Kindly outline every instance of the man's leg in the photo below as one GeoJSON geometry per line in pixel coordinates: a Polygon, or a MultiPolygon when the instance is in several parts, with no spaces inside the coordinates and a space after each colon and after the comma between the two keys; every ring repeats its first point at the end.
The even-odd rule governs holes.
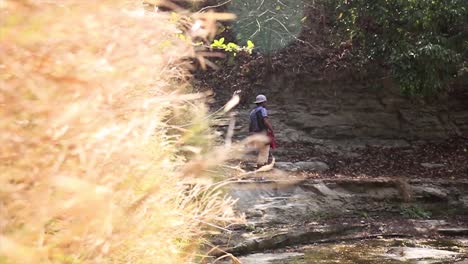
{"type": "Polygon", "coordinates": [[[270,145],[268,144],[264,145],[263,143],[260,147],[259,145],[259,152],[257,162],[257,166],[258,168],[267,164],[268,162],[269,153],[270,149],[270,145]]]}

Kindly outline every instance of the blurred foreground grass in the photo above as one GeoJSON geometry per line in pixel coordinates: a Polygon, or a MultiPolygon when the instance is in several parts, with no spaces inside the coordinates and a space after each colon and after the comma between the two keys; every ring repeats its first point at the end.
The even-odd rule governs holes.
{"type": "MultiPolygon", "coordinates": [[[[180,32],[167,13],[144,13],[139,5],[121,1],[46,1],[24,0],[19,1],[0,1],[0,213],[0,263],[189,263],[200,257],[197,253],[207,227],[213,224],[224,224],[234,219],[230,202],[205,179],[204,184],[193,184],[194,180],[203,176],[207,166],[218,162],[223,158],[212,154],[212,161],[201,156],[209,152],[211,137],[202,94],[187,94],[187,58],[195,55],[193,47],[180,39],[180,32]],[[192,153],[192,161],[180,153],[192,153]],[[192,182],[188,189],[186,181],[192,182]]],[[[200,20],[207,24],[214,20],[200,20]]]]}

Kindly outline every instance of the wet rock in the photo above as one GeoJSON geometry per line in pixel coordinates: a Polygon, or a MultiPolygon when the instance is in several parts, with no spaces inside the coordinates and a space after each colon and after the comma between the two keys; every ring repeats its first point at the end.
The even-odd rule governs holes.
{"type": "Polygon", "coordinates": [[[446,166],[444,164],[432,163],[421,163],[420,165],[425,168],[432,169],[441,168],[446,166]]]}
{"type": "Polygon", "coordinates": [[[362,231],[366,227],[363,225],[348,225],[344,226],[323,226],[307,230],[291,230],[287,232],[282,232],[261,237],[255,237],[241,243],[231,248],[224,249],[224,251],[236,254],[241,254],[257,252],[280,248],[292,245],[305,244],[311,243],[327,239],[348,235],[362,231]]]}
{"type": "Polygon", "coordinates": [[[293,252],[289,253],[259,253],[248,255],[250,256],[240,257],[239,260],[244,264],[268,264],[275,260],[288,259],[286,258],[305,255],[302,253],[298,253],[293,252]]]}

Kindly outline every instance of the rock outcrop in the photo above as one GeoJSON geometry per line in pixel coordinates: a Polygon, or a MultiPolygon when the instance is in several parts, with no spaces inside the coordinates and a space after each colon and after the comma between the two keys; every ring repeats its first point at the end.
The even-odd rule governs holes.
{"type": "MultiPolygon", "coordinates": [[[[378,89],[373,89],[367,85],[356,83],[328,83],[324,81],[317,81],[318,76],[288,76],[288,74],[279,74],[273,76],[265,86],[269,88],[264,91],[269,100],[268,104],[269,112],[278,139],[283,142],[308,143],[329,147],[338,146],[348,148],[357,148],[367,146],[379,146],[404,147],[414,142],[443,140],[455,135],[468,135],[468,90],[457,95],[447,96],[435,99],[431,102],[426,102],[422,100],[403,96],[394,86],[388,85],[378,89]]],[[[240,107],[238,124],[243,125],[240,136],[245,135],[247,127],[248,111],[253,105],[240,107]]],[[[255,93],[263,92],[259,89],[255,93]]]]}

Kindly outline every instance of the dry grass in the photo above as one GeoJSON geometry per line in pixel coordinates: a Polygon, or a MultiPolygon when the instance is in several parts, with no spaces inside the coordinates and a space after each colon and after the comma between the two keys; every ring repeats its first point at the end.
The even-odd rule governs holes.
{"type": "Polygon", "coordinates": [[[229,201],[215,185],[196,184],[189,188],[183,183],[202,177],[206,168],[222,161],[223,155],[212,155],[209,161],[204,156],[210,148],[210,133],[206,119],[206,108],[201,95],[187,93],[185,57],[195,56],[194,47],[178,38],[176,26],[170,14],[143,15],[139,8],[121,1],[45,1],[24,0],[20,1],[0,1],[0,130],[0,263],[188,263],[193,262],[206,227],[231,221],[233,216],[229,201]],[[192,161],[180,153],[190,153],[192,161]]]}

